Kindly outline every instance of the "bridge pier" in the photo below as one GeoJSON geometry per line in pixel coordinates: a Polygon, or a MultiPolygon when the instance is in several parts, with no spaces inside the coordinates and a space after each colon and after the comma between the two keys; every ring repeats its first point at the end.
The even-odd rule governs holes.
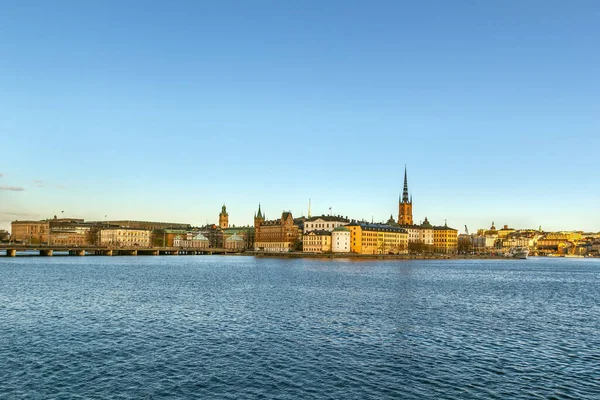
{"type": "Polygon", "coordinates": [[[78,256],[85,256],[85,250],[77,250],[76,249],[75,254],[78,256]]]}
{"type": "Polygon", "coordinates": [[[49,249],[45,250],[40,250],[40,256],[46,256],[50,257],[53,256],[53,251],[52,249],[49,249]]]}
{"type": "Polygon", "coordinates": [[[15,257],[16,255],[16,249],[7,249],[6,252],[6,256],[11,257],[15,257]]]}

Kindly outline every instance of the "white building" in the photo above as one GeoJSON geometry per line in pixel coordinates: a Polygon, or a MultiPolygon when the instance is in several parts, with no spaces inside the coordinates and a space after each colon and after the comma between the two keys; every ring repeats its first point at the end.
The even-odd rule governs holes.
{"type": "Polygon", "coordinates": [[[350,253],[350,230],[341,226],[340,226],[333,229],[332,234],[332,253],[350,253]]]}
{"type": "MultiPolygon", "coordinates": [[[[431,225],[428,220],[426,216],[425,219],[423,223],[419,226],[419,242],[424,244],[433,246],[434,244],[434,229],[432,225],[431,225]]],[[[410,243],[410,238],[409,241],[410,243]]]]}
{"type": "Polygon", "coordinates": [[[322,216],[312,217],[305,220],[304,223],[304,229],[303,233],[305,234],[311,231],[319,230],[323,230],[332,232],[336,228],[345,225],[349,223],[349,219],[339,216],[326,216],[322,216]]]}
{"type": "Polygon", "coordinates": [[[117,228],[110,227],[100,229],[99,234],[100,246],[131,247],[150,247],[150,242],[151,232],[150,230],[131,228],[125,228],[121,227],[117,228]]]}
{"type": "Polygon", "coordinates": [[[245,248],[246,242],[245,238],[237,235],[237,233],[235,233],[229,237],[225,239],[225,248],[228,249],[233,249],[240,250],[245,248]]]}
{"type": "Polygon", "coordinates": [[[173,241],[173,247],[194,248],[209,248],[209,239],[201,233],[195,234],[191,233],[187,233],[186,236],[181,235],[176,237],[173,241]]]}

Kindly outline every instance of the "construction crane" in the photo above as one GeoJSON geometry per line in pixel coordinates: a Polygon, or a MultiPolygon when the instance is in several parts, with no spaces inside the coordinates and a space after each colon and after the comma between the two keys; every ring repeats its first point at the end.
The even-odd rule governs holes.
{"type": "Polygon", "coordinates": [[[471,250],[471,251],[473,254],[475,253],[474,238],[471,236],[470,236],[468,228],[466,224],[465,227],[465,229],[466,235],[471,237],[470,238],[471,250]]]}

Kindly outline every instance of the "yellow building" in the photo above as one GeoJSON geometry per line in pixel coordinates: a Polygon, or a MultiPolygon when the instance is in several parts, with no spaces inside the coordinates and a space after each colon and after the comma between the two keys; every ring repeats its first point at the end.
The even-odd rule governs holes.
{"type": "Polygon", "coordinates": [[[13,221],[11,224],[11,240],[18,243],[37,244],[48,243],[49,228],[49,223],[48,219],[43,221],[13,221]]]}
{"type": "Polygon", "coordinates": [[[318,253],[331,252],[332,248],[332,232],[324,230],[314,230],[303,235],[303,252],[310,253],[318,253]]]}
{"type": "Polygon", "coordinates": [[[408,246],[408,232],[404,229],[393,226],[381,224],[354,223],[345,226],[350,232],[350,252],[360,254],[403,254],[407,252],[408,246]]]}
{"type": "Polygon", "coordinates": [[[580,241],[582,238],[582,232],[576,231],[569,232],[567,231],[564,231],[560,232],[552,232],[545,235],[545,239],[554,239],[570,241],[580,241]]]}
{"type": "Polygon", "coordinates": [[[438,226],[434,227],[434,252],[441,253],[456,253],[458,248],[458,230],[448,227],[446,223],[444,226],[438,226]]]}
{"type": "Polygon", "coordinates": [[[511,234],[515,232],[515,229],[511,228],[508,227],[508,225],[504,225],[504,227],[498,231],[498,237],[501,238],[505,238],[509,236],[511,234]]]}

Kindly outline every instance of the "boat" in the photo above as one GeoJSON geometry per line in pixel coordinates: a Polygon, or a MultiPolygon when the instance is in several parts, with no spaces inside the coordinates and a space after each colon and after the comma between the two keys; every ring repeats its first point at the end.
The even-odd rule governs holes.
{"type": "Polygon", "coordinates": [[[523,248],[519,247],[518,248],[512,249],[511,253],[513,258],[520,259],[527,259],[529,254],[529,250],[527,248],[523,248]]]}
{"type": "Polygon", "coordinates": [[[564,257],[567,258],[584,258],[584,256],[583,255],[571,254],[565,254],[564,257]]]}

